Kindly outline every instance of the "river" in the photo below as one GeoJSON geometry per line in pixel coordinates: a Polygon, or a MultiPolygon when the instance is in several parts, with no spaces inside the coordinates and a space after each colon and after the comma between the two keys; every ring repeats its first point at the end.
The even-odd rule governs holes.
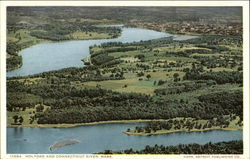
{"type": "MultiPolygon", "coordinates": [[[[19,153],[23,154],[32,153],[64,153],[68,154],[95,153],[103,151],[106,149],[119,150],[132,148],[135,149],[142,149],[147,145],[171,145],[195,143],[202,144],[210,142],[214,143],[215,142],[237,140],[242,140],[242,131],[227,131],[217,130],[205,132],[175,133],[159,135],[145,136],[136,136],[128,135],[121,133],[129,128],[142,125],[146,123],[133,123],[117,124],[107,124],[87,126],[83,126],[71,128],[7,128],[7,153],[19,153]],[[71,139],[79,141],[79,144],[67,146],[60,148],[55,151],[50,151],[49,147],[59,141],[67,140],[71,140],[71,139]]],[[[81,59],[89,55],[89,46],[94,45],[98,45],[105,42],[135,42],[172,36],[172,35],[145,29],[129,28],[122,28],[122,35],[116,39],[94,40],[67,41],[63,42],[54,42],[42,43],[23,50],[19,53],[23,56],[23,64],[21,68],[8,72],[7,73],[7,77],[32,75],[38,73],[70,67],[81,67],[84,65],[81,59]]]]}

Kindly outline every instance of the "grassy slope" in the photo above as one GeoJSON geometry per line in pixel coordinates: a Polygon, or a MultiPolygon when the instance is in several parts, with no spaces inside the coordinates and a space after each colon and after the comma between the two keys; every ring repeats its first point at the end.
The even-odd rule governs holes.
{"type": "Polygon", "coordinates": [[[159,80],[168,80],[171,82],[173,81],[173,77],[172,77],[174,73],[179,73],[181,77],[182,76],[185,74],[182,72],[174,71],[169,73],[164,71],[161,72],[147,72],[145,76],[143,77],[137,77],[136,74],[132,73],[127,73],[124,75],[126,79],[122,80],[111,80],[96,82],[84,82],[83,84],[87,86],[95,87],[97,84],[101,85],[101,88],[109,89],[120,92],[129,92],[142,93],[152,95],[154,94],[154,90],[158,88],[159,88],[163,87],[161,86],[154,85],[154,81],[159,80]],[[151,78],[147,79],[146,76],[147,74],[151,75],[151,78]],[[125,88],[124,86],[126,83],[127,87],[125,88]],[[138,80],[141,78],[143,78],[143,80],[138,80]],[[168,76],[165,75],[168,74],[168,76]]]}

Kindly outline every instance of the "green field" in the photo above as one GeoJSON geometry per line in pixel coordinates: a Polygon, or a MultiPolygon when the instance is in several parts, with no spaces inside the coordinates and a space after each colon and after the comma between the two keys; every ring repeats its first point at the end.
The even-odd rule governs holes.
{"type": "Polygon", "coordinates": [[[177,71],[169,72],[164,71],[160,72],[146,72],[146,75],[142,77],[136,77],[138,76],[134,73],[125,73],[124,76],[127,79],[121,80],[111,80],[96,82],[85,82],[81,84],[85,86],[95,87],[100,84],[101,88],[108,89],[120,92],[129,92],[142,93],[152,95],[154,95],[154,90],[158,88],[160,88],[163,86],[157,86],[155,83],[155,81],[168,79],[169,83],[172,83],[173,79],[173,74],[175,73],[179,73],[180,75],[180,77],[184,75],[183,72],[179,72],[177,71]],[[149,79],[145,76],[148,75],[152,76],[149,79]],[[143,79],[141,80],[138,79],[143,79]]]}

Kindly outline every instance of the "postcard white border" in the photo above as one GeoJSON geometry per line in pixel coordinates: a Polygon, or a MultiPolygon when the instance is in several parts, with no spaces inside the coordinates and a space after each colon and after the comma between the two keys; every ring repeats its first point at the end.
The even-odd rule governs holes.
{"type": "Polygon", "coordinates": [[[6,116],[6,61],[6,7],[11,6],[241,6],[243,9],[243,51],[244,79],[243,84],[244,88],[244,129],[243,133],[244,149],[244,155],[85,155],[72,155],[64,154],[52,155],[52,158],[93,158],[94,157],[103,158],[122,159],[120,158],[129,159],[165,159],[198,158],[211,158],[215,159],[226,158],[250,159],[249,152],[249,110],[249,45],[249,1],[0,1],[1,6],[0,10],[1,20],[1,24],[0,33],[1,41],[0,45],[1,51],[1,59],[0,63],[1,67],[0,73],[1,87],[1,104],[1,125],[0,129],[1,145],[0,144],[1,150],[1,158],[6,159],[19,158],[51,158],[47,154],[42,155],[26,154],[18,155],[6,154],[6,123],[7,125],[6,116]]]}

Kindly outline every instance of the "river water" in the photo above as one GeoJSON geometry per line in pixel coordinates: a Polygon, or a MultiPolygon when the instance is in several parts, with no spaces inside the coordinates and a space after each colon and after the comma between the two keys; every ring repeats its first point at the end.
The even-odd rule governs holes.
{"type": "Polygon", "coordinates": [[[142,149],[147,145],[155,146],[155,144],[160,145],[169,145],[188,144],[192,143],[205,144],[209,142],[213,143],[222,141],[241,140],[242,138],[242,131],[230,131],[216,130],[204,132],[192,132],[188,133],[184,132],[158,135],[146,136],[137,136],[124,134],[123,131],[127,130],[127,128],[135,128],[135,126],[141,126],[146,123],[128,123],[120,124],[116,123],[114,124],[106,124],[87,126],[82,126],[70,128],[7,128],[7,138],[8,142],[7,147],[7,153],[30,153],[34,154],[39,153],[68,154],[73,154],[94,153],[101,152],[108,149],[115,150],[120,150],[133,148],[134,150],[138,150],[142,149]],[[71,145],[62,147],[54,151],[50,151],[49,148],[50,146],[59,141],[67,140],[72,139],[76,140],[80,142],[80,144],[71,145]]]}
{"type": "MultiPolygon", "coordinates": [[[[83,126],[71,128],[7,128],[7,154],[18,153],[24,154],[31,153],[33,154],[38,153],[60,153],[70,154],[95,153],[103,151],[107,149],[118,150],[133,148],[137,150],[142,149],[147,145],[171,145],[195,143],[202,144],[210,142],[215,143],[215,142],[237,140],[242,140],[242,131],[227,131],[217,130],[205,132],[175,133],[161,135],[143,136],[138,136],[128,135],[121,133],[129,128],[146,124],[144,123],[131,123],[121,124],[118,123],[114,124],[107,124],[87,126],[83,126]],[[80,141],[80,144],[72,145],[63,147],[52,152],[49,149],[50,146],[59,141],[67,140],[72,139],[80,141]]],[[[21,52],[23,59],[23,65],[21,68],[8,72],[7,73],[7,77],[32,75],[38,73],[70,67],[82,67],[84,63],[80,60],[89,55],[89,46],[94,45],[98,45],[105,42],[137,42],[143,40],[147,40],[167,37],[172,35],[145,29],[129,28],[122,28],[122,35],[116,39],[96,40],[64,41],[66,42],[52,42],[39,44],[23,50],[21,52]]]]}

